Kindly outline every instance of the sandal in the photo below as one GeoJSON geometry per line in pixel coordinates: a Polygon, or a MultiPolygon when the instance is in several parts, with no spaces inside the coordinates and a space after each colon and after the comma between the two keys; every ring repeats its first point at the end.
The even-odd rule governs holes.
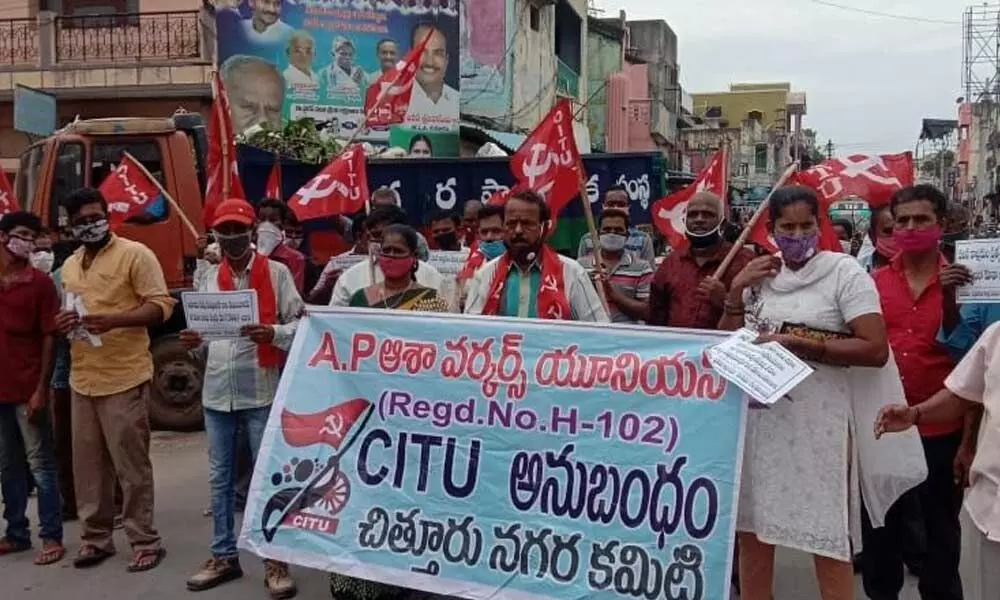
{"type": "Polygon", "coordinates": [[[7,538],[0,538],[0,556],[24,552],[31,549],[31,545],[30,542],[15,542],[7,538]]]}
{"type": "Polygon", "coordinates": [[[159,566],[166,554],[166,550],[162,548],[154,549],[139,550],[134,553],[133,558],[126,570],[131,573],[137,573],[151,570],[159,566]]]}
{"type": "Polygon", "coordinates": [[[66,553],[65,547],[59,542],[51,541],[53,542],[44,542],[42,550],[35,556],[34,565],[43,566],[53,564],[63,559],[66,553]]]}
{"type": "Polygon", "coordinates": [[[100,564],[115,554],[113,551],[107,551],[91,545],[82,545],[73,562],[73,566],[78,569],[91,568],[100,564]]]}

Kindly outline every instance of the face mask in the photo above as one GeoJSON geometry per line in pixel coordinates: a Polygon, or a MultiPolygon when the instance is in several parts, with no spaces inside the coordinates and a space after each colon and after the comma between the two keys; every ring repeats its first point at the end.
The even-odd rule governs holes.
{"type": "Polygon", "coordinates": [[[487,260],[492,260],[499,257],[506,252],[506,246],[503,240],[493,240],[491,241],[481,241],[479,244],[479,251],[485,256],[487,260]]]}
{"type": "Polygon", "coordinates": [[[852,245],[850,241],[842,240],[841,239],[840,244],[844,253],[850,254],[852,250],[852,245]]]}
{"type": "Polygon", "coordinates": [[[896,256],[899,251],[899,247],[894,237],[892,236],[885,236],[877,239],[876,244],[876,251],[884,258],[890,259],[896,256]]]}
{"type": "Polygon", "coordinates": [[[97,221],[73,226],[72,231],[75,238],[85,244],[97,244],[103,242],[107,237],[110,230],[110,226],[107,219],[102,219],[97,221]]]}
{"type": "Polygon", "coordinates": [[[387,279],[398,279],[406,276],[412,273],[416,258],[414,256],[400,257],[392,257],[380,254],[378,257],[378,263],[380,268],[387,279]]]}
{"type": "Polygon", "coordinates": [[[816,250],[818,245],[818,233],[814,233],[802,236],[775,235],[774,238],[776,244],[781,252],[784,262],[792,264],[803,264],[816,254],[816,250]]]}
{"type": "Polygon", "coordinates": [[[618,253],[623,251],[627,240],[627,236],[613,233],[605,233],[600,235],[600,242],[603,250],[613,253],[618,253]]]}
{"type": "Polygon", "coordinates": [[[686,230],[686,236],[693,248],[705,248],[710,247],[716,244],[720,241],[721,235],[720,233],[721,224],[709,232],[696,234],[686,230]]]}
{"type": "Polygon", "coordinates": [[[34,242],[25,240],[17,237],[11,236],[8,241],[6,247],[9,253],[13,256],[20,259],[29,259],[35,248],[34,242]]]}
{"type": "Polygon", "coordinates": [[[908,230],[906,229],[898,229],[894,230],[893,237],[900,251],[906,253],[918,253],[928,251],[937,247],[941,239],[941,229],[939,225],[923,229],[908,230]]]}
{"type": "Polygon", "coordinates": [[[284,235],[281,229],[269,222],[265,222],[260,224],[257,229],[257,247],[260,252],[266,256],[270,255],[280,246],[284,239],[284,235]]]}
{"type": "Polygon", "coordinates": [[[30,263],[34,268],[46,273],[50,273],[54,265],[54,253],[51,251],[44,250],[40,251],[37,251],[31,254],[30,263]]]}
{"type": "Polygon", "coordinates": [[[251,236],[250,232],[233,235],[214,234],[217,240],[220,248],[227,258],[231,260],[240,260],[246,257],[251,250],[250,246],[251,236]]]}
{"type": "Polygon", "coordinates": [[[457,232],[449,232],[434,237],[437,246],[442,249],[455,248],[458,244],[458,237],[457,232]]]}

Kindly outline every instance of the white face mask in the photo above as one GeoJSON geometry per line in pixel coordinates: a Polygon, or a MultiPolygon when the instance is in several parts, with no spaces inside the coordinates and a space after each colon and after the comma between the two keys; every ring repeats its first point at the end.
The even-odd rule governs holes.
{"type": "Polygon", "coordinates": [[[256,245],[259,252],[267,257],[284,242],[284,234],[282,230],[272,223],[266,222],[260,224],[257,229],[257,238],[256,245]]]}
{"type": "Polygon", "coordinates": [[[51,273],[54,263],[54,255],[52,251],[44,250],[40,250],[31,254],[30,259],[30,263],[34,268],[46,273],[51,273]]]}

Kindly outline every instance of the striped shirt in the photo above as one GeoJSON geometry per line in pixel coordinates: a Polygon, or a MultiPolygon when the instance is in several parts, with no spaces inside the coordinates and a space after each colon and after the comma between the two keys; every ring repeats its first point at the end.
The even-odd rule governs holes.
{"type": "MultiPolygon", "coordinates": [[[[609,279],[612,286],[626,297],[644,302],[648,301],[654,270],[649,262],[637,258],[629,252],[625,252],[617,265],[611,270],[609,279]]],[[[637,321],[622,311],[613,303],[609,301],[611,321],[615,323],[637,323],[637,321]]],[[[594,259],[592,254],[579,259],[579,263],[588,271],[592,271],[594,267],[594,259]]]]}

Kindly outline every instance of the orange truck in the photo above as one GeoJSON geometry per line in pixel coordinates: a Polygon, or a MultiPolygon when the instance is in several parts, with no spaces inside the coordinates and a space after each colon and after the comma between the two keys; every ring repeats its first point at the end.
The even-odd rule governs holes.
{"type": "MultiPolygon", "coordinates": [[[[83,186],[98,187],[126,151],[139,160],[171,195],[189,218],[200,227],[205,181],[204,158],[207,142],[201,115],[180,112],[169,118],[121,118],[78,120],[28,148],[21,156],[14,189],[24,208],[39,215],[45,225],[54,231],[65,231],[69,222],[63,203],[68,194],[83,186]]],[[[151,388],[150,416],[153,426],[160,429],[189,430],[202,428],[201,394],[204,365],[180,346],[177,334],[184,326],[184,316],[179,303],[178,308],[168,322],[150,331],[151,346],[155,367],[151,388]]],[[[179,298],[179,292],[190,287],[196,263],[196,241],[173,207],[169,207],[164,217],[156,222],[124,225],[116,234],[145,244],[157,255],[172,293],[179,298]]]]}

